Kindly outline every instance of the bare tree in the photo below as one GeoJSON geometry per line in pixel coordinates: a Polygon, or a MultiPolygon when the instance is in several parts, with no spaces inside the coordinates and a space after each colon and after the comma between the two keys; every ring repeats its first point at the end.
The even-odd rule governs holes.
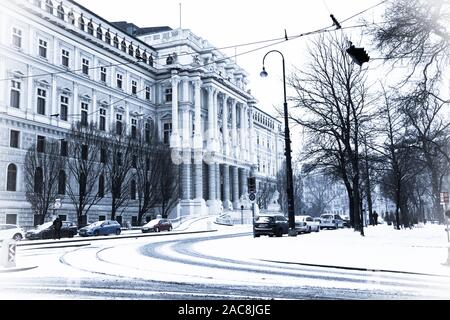
{"type": "Polygon", "coordinates": [[[271,200],[276,189],[272,180],[268,178],[264,178],[266,179],[260,180],[259,185],[263,187],[258,189],[257,192],[256,202],[259,208],[263,210],[268,208],[269,203],[270,205],[270,200],[271,200]]]}
{"type": "Polygon", "coordinates": [[[111,198],[111,220],[115,220],[118,215],[120,216],[129,203],[131,190],[131,183],[133,175],[131,169],[133,166],[133,153],[132,140],[129,136],[125,134],[126,130],[122,126],[119,131],[112,133],[109,140],[108,159],[106,166],[107,176],[111,198]]]}
{"type": "Polygon", "coordinates": [[[362,129],[368,127],[367,122],[371,120],[372,115],[369,109],[368,91],[365,86],[366,78],[366,72],[353,64],[350,57],[346,53],[346,41],[332,36],[326,37],[320,36],[313,44],[309,51],[310,62],[306,69],[297,71],[290,79],[291,86],[296,92],[296,96],[291,98],[295,103],[296,111],[289,116],[296,123],[304,127],[307,135],[307,143],[303,158],[316,167],[324,169],[329,173],[340,178],[346,187],[349,199],[351,224],[363,234],[360,206],[360,140],[362,129]]]}
{"type": "Polygon", "coordinates": [[[179,187],[179,166],[171,161],[171,151],[169,147],[165,146],[165,147],[159,149],[159,153],[158,157],[164,160],[159,163],[159,167],[160,177],[158,181],[158,201],[161,206],[161,211],[162,217],[167,218],[171,210],[178,204],[180,196],[179,195],[180,190],[179,187]]]}
{"type": "Polygon", "coordinates": [[[150,127],[133,142],[133,157],[135,157],[136,164],[135,173],[137,187],[138,207],[138,217],[137,221],[138,225],[141,225],[143,217],[145,217],[151,208],[155,207],[158,203],[159,197],[158,187],[162,172],[161,169],[164,162],[169,160],[165,157],[164,159],[165,153],[161,151],[166,147],[159,141],[156,128],[152,128],[150,127]]]}
{"type": "MultiPolygon", "coordinates": [[[[35,146],[29,148],[25,157],[24,172],[24,176],[26,191],[26,199],[31,205],[32,209],[39,218],[39,224],[44,223],[46,217],[49,215],[51,207],[59,196],[59,192],[60,188],[59,183],[65,183],[65,181],[60,181],[60,174],[65,168],[65,158],[60,156],[59,145],[57,141],[43,140],[44,150],[39,153],[35,146]]],[[[65,187],[65,185],[60,187],[65,187]]]]}
{"type": "Polygon", "coordinates": [[[391,0],[386,8],[382,23],[370,29],[377,48],[383,52],[388,60],[394,64],[400,64],[410,66],[410,70],[401,83],[405,84],[414,84],[416,93],[434,92],[433,87],[440,82],[444,66],[448,66],[450,59],[450,2],[446,0],[391,0]]]}
{"type": "Polygon", "coordinates": [[[75,123],[68,136],[69,142],[68,154],[69,158],[67,165],[70,175],[72,181],[68,183],[67,193],[76,210],[77,215],[78,225],[80,226],[86,223],[87,219],[84,219],[87,215],[92,206],[96,205],[104,196],[108,191],[108,186],[105,182],[106,168],[106,154],[107,150],[106,137],[103,137],[93,124],[86,126],[81,125],[81,123],[75,123]]]}
{"type": "Polygon", "coordinates": [[[307,203],[311,216],[319,216],[324,213],[325,213],[331,202],[335,199],[336,195],[332,187],[333,185],[333,180],[328,176],[322,172],[309,172],[304,178],[305,184],[305,192],[308,196],[307,203]]]}
{"type": "MultiPolygon", "coordinates": [[[[277,189],[280,195],[279,197],[279,201],[281,208],[282,212],[287,215],[288,214],[287,201],[287,184],[286,169],[286,165],[285,160],[277,174],[277,189]]],[[[294,170],[293,173],[294,198],[294,205],[296,212],[300,213],[305,207],[303,200],[303,180],[301,172],[298,170],[294,170]]]]}

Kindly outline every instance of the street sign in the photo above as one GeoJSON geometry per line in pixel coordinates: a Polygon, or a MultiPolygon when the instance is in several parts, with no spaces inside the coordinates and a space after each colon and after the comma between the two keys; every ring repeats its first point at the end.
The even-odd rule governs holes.
{"type": "Polygon", "coordinates": [[[249,195],[249,199],[252,203],[253,202],[256,200],[256,194],[253,192],[252,191],[249,195]]]}
{"type": "Polygon", "coordinates": [[[440,199],[441,205],[448,204],[449,202],[449,193],[447,192],[441,192],[440,195],[440,199]]]}

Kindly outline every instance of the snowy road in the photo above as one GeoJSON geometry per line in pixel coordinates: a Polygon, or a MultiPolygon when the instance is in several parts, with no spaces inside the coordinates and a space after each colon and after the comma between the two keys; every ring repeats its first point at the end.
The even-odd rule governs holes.
{"type": "MultiPolygon", "coordinates": [[[[266,258],[277,254],[256,258],[249,252],[242,252],[241,248],[263,244],[265,240],[283,246],[283,241],[294,241],[286,237],[278,239],[253,239],[248,227],[244,227],[222,228],[215,232],[188,234],[163,233],[153,236],[136,238],[104,239],[93,241],[78,241],[49,245],[41,245],[19,248],[17,260],[26,265],[38,265],[35,269],[14,273],[0,273],[0,298],[9,299],[124,299],[251,299],[450,299],[450,277],[408,272],[389,272],[336,266],[278,261],[266,258]]],[[[310,236],[327,237],[338,230],[316,234],[299,236],[295,241],[306,241],[310,236]]]]}

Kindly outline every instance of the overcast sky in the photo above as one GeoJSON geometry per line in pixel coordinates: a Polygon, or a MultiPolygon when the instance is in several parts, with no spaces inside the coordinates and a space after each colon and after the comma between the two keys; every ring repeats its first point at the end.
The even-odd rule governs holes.
{"type": "MultiPolygon", "coordinates": [[[[331,12],[340,22],[381,2],[381,0],[319,0],[315,1],[287,0],[229,0],[225,1],[207,0],[166,0],[162,1],[124,0],[77,0],[81,4],[109,21],[117,21],[124,20],[134,23],[140,27],[169,26],[174,29],[180,27],[180,2],[181,4],[181,25],[183,29],[189,29],[197,35],[207,40],[216,47],[232,46],[252,42],[280,38],[284,37],[285,28],[289,37],[330,26],[332,22],[330,16],[331,12]]],[[[291,70],[292,66],[301,67],[306,57],[305,49],[310,37],[302,37],[237,57],[237,63],[250,74],[250,88],[254,96],[258,99],[260,108],[274,115],[273,106],[282,106],[283,96],[281,57],[276,54],[269,55],[266,60],[266,68],[270,76],[264,79],[260,77],[263,56],[270,50],[275,49],[282,51],[285,56],[287,73],[291,70]]],[[[379,6],[342,24],[342,28],[357,25],[360,18],[364,17],[371,21],[380,22],[383,7],[379,6]]],[[[263,46],[262,44],[254,46],[243,46],[222,51],[230,57],[263,46]]],[[[351,38],[351,31],[359,39],[360,29],[341,31],[351,38]]],[[[370,42],[370,38],[363,38],[362,42],[370,42]]]]}

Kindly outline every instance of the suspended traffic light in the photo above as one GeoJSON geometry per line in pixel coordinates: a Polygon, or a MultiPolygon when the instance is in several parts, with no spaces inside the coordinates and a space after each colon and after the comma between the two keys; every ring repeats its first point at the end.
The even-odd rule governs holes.
{"type": "Polygon", "coordinates": [[[248,177],[248,181],[247,179],[248,185],[248,191],[249,193],[253,193],[256,192],[256,178],[254,177],[248,177]]]}
{"type": "Polygon", "coordinates": [[[350,56],[354,62],[360,66],[362,66],[363,63],[368,62],[369,62],[370,58],[364,48],[356,48],[350,41],[351,46],[346,51],[350,56]]]}

